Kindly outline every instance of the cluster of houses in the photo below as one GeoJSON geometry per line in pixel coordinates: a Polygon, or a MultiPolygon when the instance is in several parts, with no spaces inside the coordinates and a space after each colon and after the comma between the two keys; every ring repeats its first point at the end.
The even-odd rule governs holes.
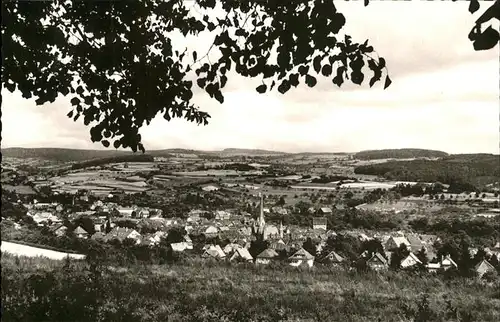
{"type": "MultiPolygon", "coordinates": [[[[162,218],[162,210],[136,207],[124,208],[112,203],[95,202],[88,211],[69,215],[70,219],[83,215],[88,215],[94,223],[94,231],[92,235],[81,226],[76,227],[71,233],[80,238],[90,238],[98,241],[109,242],[116,240],[123,241],[128,240],[135,244],[151,246],[156,245],[167,237],[169,229],[173,227],[183,227],[187,233],[183,241],[171,245],[173,252],[181,252],[193,250],[193,242],[188,235],[204,235],[208,239],[217,237],[221,240],[227,240],[231,242],[223,247],[209,244],[204,247],[203,257],[221,260],[254,262],[258,265],[266,265],[278,260],[284,259],[282,250],[286,251],[288,261],[291,266],[302,266],[313,267],[315,262],[327,263],[336,266],[346,263],[346,259],[334,251],[321,258],[317,258],[301,246],[309,238],[316,240],[316,253],[321,254],[328,238],[337,234],[332,230],[328,230],[326,217],[314,217],[311,228],[296,227],[270,224],[265,222],[264,214],[271,210],[263,207],[263,201],[261,195],[260,214],[257,219],[253,219],[251,214],[244,212],[236,212],[229,210],[219,210],[212,213],[213,219],[207,219],[206,211],[192,210],[185,219],[175,218],[162,218]],[[114,218],[125,218],[137,221],[145,220],[161,223],[161,228],[154,232],[143,233],[133,228],[120,227],[114,218]],[[269,242],[269,248],[264,250],[253,258],[248,250],[251,242],[258,236],[269,242]]],[[[433,245],[439,239],[433,235],[396,233],[386,234],[374,234],[369,236],[363,232],[344,232],[362,241],[373,239],[380,240],[386,253],[362,254],[360,256],[372,270],[383,270],[388,269],[392,251],[405,245],[410,254],[401,260],[401,268],[406,269],[422,263],[416,254],[424,247],[428,260],[427,268],[430,273],[458,266],[448,255],[437,260],[433,245]]],[[[56,203],[35,203],[26,205],[28,213],[39,226],[49,226],[56,236],[62,236],[68,233],[68,228],[62,224],[61,215],[64,207],[56,203]]],[[[495,268],[486,261],[479,263],[476,269],[480,275],[495,268]]],[[[500,258],[500,244],[487,251],[500,258]]],[[[329,214],[333,210],[325,207],[318,211],[323,214],[329,214]]]]}

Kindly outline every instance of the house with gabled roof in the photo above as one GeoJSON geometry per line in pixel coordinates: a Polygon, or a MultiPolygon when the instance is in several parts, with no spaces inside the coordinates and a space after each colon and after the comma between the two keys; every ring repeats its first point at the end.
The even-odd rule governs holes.
{"type": "Polygon", "coordinates": [[[404,237],[398,236],[391,236],[387,241],[384,246],[385,249],[390,251],[398,248],[402,245],[407,245],[405,246],[410,247],[411,246],[409,241],[404,237]]]}
{"type": "Polygon", "coordinates": [[[323,263],[328,264],[334,266],[338,266],[345,262],[345,259],[337,253],[335,251],[331,251],[330,253],[325,256],[322,260],[323,263]]]}
{"type": "Polygon", "coordinates": [[[269,247],[277,251],[287,250],[288,252],[288,248],[285,242],[281,239],[278,240],[273,242],[272,242],[269,247]]]}
{"type": "Polygon", "coordinates": [[[438,272],[441,268],[441,265],[438,261],[438,263],[428,263],[426,266],[427,269],[429,273],[434,273],[438,272]]]}
{"type": "Polygon", "coordinates": [[[422,264],[422,263],[414,253],[410,252],[407,257],[402,260],[400,265],[403,269],[412,267],[418,264],[422,264]]]}
{"type": "Polygon", "coordinates": [[[301,248],[300,249],[290,256],[288,258],[289,265],[294,267],[305,266],[311,267],[314,265],[314,261],[315,257],[305,250],[305,249],[301,248]]]}
{"type": "Polygon", "coordinates": [[[320,209],[319,207],[318,213],[320,214],[329,215],[327,214],[332,214],[332,209],[329,207],[321,207],[320,209]]]}
{"type": "Polygon", "coordinates": [[[58,237],[62,237],[62,236],[66,235],[67,231],[68,228],[64,225],[63,224],[59,224],[52,229],[52,233],[58,237]]]}
{"type": "Polygon", "coordinates": [[[256,260],[256,264],[259,265],[267,265],[272,261],[278,259],[279,255],[274,249],[270,248],[269,248],[257,255],[256,260]]]}
{"type": "Polygon", "coordinates": [[[171,243],[170,246],[173,252],[182,252],[186,250],[191,250],[193,249],[193,245],[189,243],[184,241],[185,242],[171,243]]]}
{"type": "Polygon", "coordinates": [[[136,241],[136,243],[140,243],[141,235],[135,230],[130,228],[120,227],[114,227],[105,237],[105,241],[108,242],[114,239],[116,239],[122,242],[126,239],[132,239],[136,241]]]}
{"type": "Polygon", "coordinates": [[[327,218],[323,217],[317,217],[313,218],[313,230],[327,230],[327,218]]]}
{"type": "Polygon", "coordinates": [[[457,268],[458,266],[452,259],[450,255],[447,255],[440,261],[440,265],[442,269],[446,270],[450,268],[457,268]]]}
{"type": "Polygon", "coordinates": [[[381,270],[385,270],[388,268],[388,264],[387,260],[379,253],[377,252],[373,254],[371,258],[366,261],[367,266],[376,271],[381,270]]]}
{"type": "Polygon", "coordinates": [[[147,235],[142,235],[140,238],[140,244],[142,245],[149,246],[153,246],[157,244],[158,243],[155,239],[153,234],[145,234],[147,235]]]}
{"type": "Polygon", "coordinates": [[[226,255],[219,245],[209,245],[205,250],[203,254],[202,255],[203,258],[213,258],[219,260],[219,259],[223,259],[227,256],[226,255]]]}
{"type": "Polygon", "coordinates": [[[408,234],[407,233],[406,238],[410,245],[411,251],[416,252],[418,252],[421,248],[425,246],[425,244],[420,238],[418,235],[419,234],[408,234]]]}
{"type": "Polygon", "coordinates": [[[233,253],[229,259],[229,261],[234,262],[252,262],[253,260],[253,258],[249,252],[248,249],[241,247],[237,248],[236,248],[233,253]]]}
{"type": "Polygon", "coordinates": [[[476,265],[474,269],[478,277],[482,279],[483,275],[489,272],[496,272],[496,268],[494,266],[484,259],[481,262],[476,265]]]}
{"type": "Polygon", "coordinates": [[[219,232],[219,229],[217,227],[213,226],[208,226],[204,231],[204,233],[205,237],[209,238],[213,238],[217,236],[219,232]]]}
{"type": "Polygon", "coordinates": [[[38,226],[42,226],[50,222],[55,223],[60,223],[61,221],[58,217],[49,212],[42,212],[34,213],[28,212],[27,215],[32,217],[35,222],[38,226]]]}
{"type": "Polygon", "coordinates": [[[226,211],[221,210],[217,210],[216,212],[215,210],[215,219],[218,220],[230,220],[232,214],[226,211]]]}
{"type": "Polygon", "coordinates": [[[81,238],[87,238],[89,237],[89,233],[83,228],[80,225],[73,230],[73,233],[76,237],[81,238]]]}
{"type": "Polygon", "coordinates": [[[236,249],[241,248],[242,248],[242,246],[236,243],[228,243],[223,249],[223,251],[227,254],[233,253],[236,249]]]}

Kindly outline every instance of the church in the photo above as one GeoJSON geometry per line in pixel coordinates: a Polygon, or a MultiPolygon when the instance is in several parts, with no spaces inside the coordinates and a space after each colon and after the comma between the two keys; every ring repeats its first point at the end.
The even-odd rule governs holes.
{"type": "Polygon", "coordinates": [[[256,237],[265,240],[273,239],[278,238],[283,238],[284,228],[281,222],[279,228],[273,225],[266,224],[264,216],[264,199],[262,193],[259,193],[260,201],[260,211],[259,216],[256,222],[254,222],[253,228],[253,232],[256,237]]]}

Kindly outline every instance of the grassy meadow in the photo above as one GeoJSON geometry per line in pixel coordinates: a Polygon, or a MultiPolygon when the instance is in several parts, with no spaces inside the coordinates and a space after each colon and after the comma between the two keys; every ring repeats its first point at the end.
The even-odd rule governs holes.
{"type": "Polygon", "coordinates": [[[186,259],[167,265],[133,265],[126,267],[100,267],[81,261],[53,261],[37,258],[18,258],[4,253],[2,259],[2,297],[4,321],[128,321],[132,319],[136,321],[496,321],[500,320],[500,286],[481,284],[472,280],[457,279],[446,281],[439,277],[425,276],[389,272],[380,274],[348,272],[318,266],[309,271],[284,266],[256,267],[250,264],[235,264],[212,262],[199,259],[186,259]],[[429,297],[423,298],[424,292],[429,297]]]}

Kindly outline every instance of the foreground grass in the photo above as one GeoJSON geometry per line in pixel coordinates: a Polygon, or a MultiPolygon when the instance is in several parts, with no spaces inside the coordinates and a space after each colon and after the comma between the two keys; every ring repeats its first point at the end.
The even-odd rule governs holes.
{"type": "Polygon", "coordinates": [[[146,265],[104,269],[102,275],[90,273],[84,262],[73,262],[70,267],[62,262],[45,261],[37,263],[35,259],[18,259],[3,255],[2,260],[2,301],[4,308],[3,321],[158,321],[414,321],[416,315],[407,313],[411,307],[415,307],[422,293],[429,294],[430,307],[427,319],[421,321],[500,321],[500,303],[497,285],[482,285],[473,281],[457,280],[447,282],[437,277],[417,276],[400,273],[362,274],[316,268],[310,271],[302,271],[290,268],[261,268],[250,265],[232,265],[195,260],[164,266],[146,265]],[[448,301],[456,310],[445,309],[448,301]]]}

